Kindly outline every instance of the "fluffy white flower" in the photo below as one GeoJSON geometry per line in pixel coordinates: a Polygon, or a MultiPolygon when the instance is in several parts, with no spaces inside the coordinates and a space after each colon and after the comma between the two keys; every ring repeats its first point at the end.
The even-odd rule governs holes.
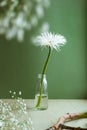
{"type": "Polygon", "coordinates": [[[45,32],[41,34],[42,35],[37,36],[35,40],[34,40],[36,45],[45,46],[51,47],[53,50],[53,48],[57,50],[61,47],[59,46],[63,46],[66,42],[66,41],[65,37],[59,34],[54,34],[50,32],[45,32]]]}

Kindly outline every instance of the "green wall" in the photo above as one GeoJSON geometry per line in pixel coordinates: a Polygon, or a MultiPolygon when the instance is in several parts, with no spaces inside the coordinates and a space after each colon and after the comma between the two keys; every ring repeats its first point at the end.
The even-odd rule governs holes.
{"type": "MultiPolygon", "coordinates": [[[[87,49],[86,40],[86,17],[86,1],[84,0],[51,0],[51,5],[49,9],[47,9],[46,13],[45,18],[50,24],[50,30],[55,33],[59,33],[65,36],[67,40],[67,44],[63,47],[62,47],[60,52],[55,52],[57,51],[53,50],[50,61],[48,66],[47,73],[48,86],[49,98],[76,98],[80,99],[83,98],[87,98],[87,67],[87,61],[86,57],[87,52],[86,47],[87,49]]],[[[4,37],[0,37],[0,98],[10,98],[9,91],[10,90],[15,91],[17,92],[21,90],[22,92],[22,97],[25,98],[34,98],[35,87],[36,85],[37,74],[41,72],[44,64],[45,59],[47,55],[48,50],[46,49],[41,50],[41,48],[40,47],[36,47],[31,44],[29,40],[29,34],[26,34],[26,35],[24,43],[17,43],[17,40],[7,41],[4,37]]]]}

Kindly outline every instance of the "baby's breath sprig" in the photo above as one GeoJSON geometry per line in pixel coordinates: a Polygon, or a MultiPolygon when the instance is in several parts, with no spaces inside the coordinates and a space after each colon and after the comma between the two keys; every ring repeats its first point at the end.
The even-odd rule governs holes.
{"type": "MultiPolygon", "coordinates": [[[[34,130],[33,125],[33,123],[30,116],[29,117],[29,113],[27,111],[27,107],[25,101],[21,98],[18,97],[17,99],[17,92],[9,91],[12,96],[13,94],[15,102],[14,103],[13,106],[10,104],[11,103],[6,103],[5,101],[1,100],[0,101],[0,130],[34,130]],[[14,106],[15,106],[16,110],[16,114],[14,111],[14,108],[12,107],[14,106]]],[[[19,91],[18,95],[21,95],[21,91],[19,91]]]]}
{"type": "Polygon", "coordinates": [[[27,114],[27,107],[24,99],[22,99],[21,94],[22,96],[22,92],[20,90],[18,93],[14,91],[9,91],[9,92],[11,95],[12,99],[17,99],[13,101],[15,102],[14,105],[15,103],[14,108],[15,109],[17,109],[20,114],[22,113],[23,115],[23,113],[26,114],[27,114]]]}

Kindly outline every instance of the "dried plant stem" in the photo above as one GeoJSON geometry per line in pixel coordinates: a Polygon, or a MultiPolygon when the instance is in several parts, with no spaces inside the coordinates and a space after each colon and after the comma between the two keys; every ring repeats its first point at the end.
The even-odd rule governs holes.
{"type": "Polygon", "coordinates": [[[87,128],[75,127],[68,126],[61,124],[60,123],[60,127],[61,129],[74,130],[87,130],[87,128]]]}
{"type": "Polygon", "coordinates": [[[77,113],[71,114],[67,113],[67,114],[59,118],[58,122],[53,126],[47,129],[48,130],[56,130],[63,129],[67,129],[76,130],[74,129],[81,130],[87,130],[87,128],[73,127],[68,126],[64,125],[64,123],[70,121],[84,118],[87,118],[87,112],[83,112],[85,113],[77,113]]]}

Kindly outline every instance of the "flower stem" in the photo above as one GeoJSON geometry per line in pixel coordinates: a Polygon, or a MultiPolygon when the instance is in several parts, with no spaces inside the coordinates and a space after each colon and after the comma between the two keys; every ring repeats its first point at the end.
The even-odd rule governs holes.
{"type": "Polygon", "coordinates": [[[43,79],[44,75],[46,72],[47,67],[51,53],[51,47],[49,45],[49,50],[47,58],[45,62],[44,67],[42,73],[41,81],[40,86],[40,95],[38,96],[38,100],[36,105],[37,109],[40,105],[42,97],[43,84],[43,79]]]}

